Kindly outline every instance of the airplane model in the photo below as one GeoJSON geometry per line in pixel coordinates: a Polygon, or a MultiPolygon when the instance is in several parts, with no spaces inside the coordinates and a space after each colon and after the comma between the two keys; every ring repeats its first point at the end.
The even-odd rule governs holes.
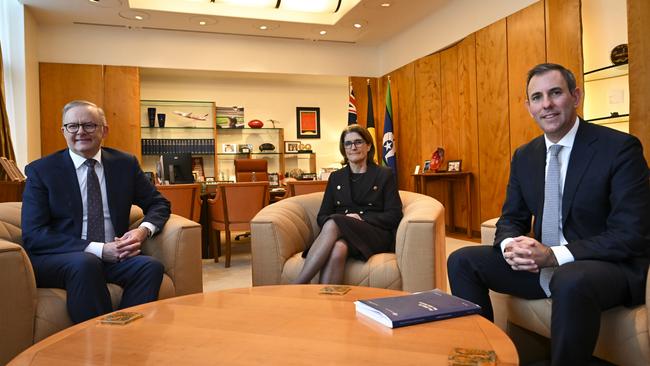
{"type": "Polygon", "coordinates": [[[208,116],[207,112],[206,114],[201,116],[197,115],[195,115],[191,112],[173,111],[173,113],[182,117],[183,117],[196,120],[206,121],[208,116]]]}

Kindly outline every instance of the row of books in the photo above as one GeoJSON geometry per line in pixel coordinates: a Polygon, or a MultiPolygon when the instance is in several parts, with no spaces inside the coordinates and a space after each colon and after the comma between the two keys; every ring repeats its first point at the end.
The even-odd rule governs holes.
{"type": "Polygon", "coordinates": [[[202,154],[214,154],[214,139],[142,139],[142,155],[176,154],[183,153],[202,154]]]}

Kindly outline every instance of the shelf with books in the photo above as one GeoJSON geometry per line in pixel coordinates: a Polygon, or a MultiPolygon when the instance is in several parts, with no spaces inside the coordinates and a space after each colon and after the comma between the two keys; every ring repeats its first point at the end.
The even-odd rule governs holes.
{"type": "Polygon", "coordinates": [[[142,166],[145,171],[156,171],[156,164],[159,160],[159,156],[163,154],[189,154],[203,158],[205,168],[204,172],[205,176],[215,177],[215,146],[215,106],[214,102],[192,101],[150,100],[140,100],[140,126],[142,149],[142,166]]]}

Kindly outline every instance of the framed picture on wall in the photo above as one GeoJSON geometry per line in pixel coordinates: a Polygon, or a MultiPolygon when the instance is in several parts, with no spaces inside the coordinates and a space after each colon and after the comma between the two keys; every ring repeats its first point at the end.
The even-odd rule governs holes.
{"type": "Polygon", "coordinates": [[[296,107],[297,129],[297,138],[320,138],[320,108],[316,107],[296,107]]]}

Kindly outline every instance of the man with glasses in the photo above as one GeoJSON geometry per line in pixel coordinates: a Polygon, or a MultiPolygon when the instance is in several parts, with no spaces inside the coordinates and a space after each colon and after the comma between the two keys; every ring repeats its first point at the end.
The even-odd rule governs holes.
{"type": "Polygon", "coordinates": [[[161,230],[170,215],[170,204],[155,188],[145,176],[134,156],[101,145],[108,128],[103,110],[94,104],[86,101],[72,101],[63,108],[63,124],[61,130],[69,148],[59,151],[30,163],[26,168],[27,181],[23,196],[22,215],[23,246],[31,259],[38,287],[61,288],[67,290],[67,307],[71,320],[76,323],[113,311],[106,283],[115,283],[124,289],[119,309],[157,300],[164,266],[152,257],[140,255],[142,242],[161,230]],[[142,208],[146,215],[138,229],[128,230],[130,209],[134,204],[142,208]]]}

